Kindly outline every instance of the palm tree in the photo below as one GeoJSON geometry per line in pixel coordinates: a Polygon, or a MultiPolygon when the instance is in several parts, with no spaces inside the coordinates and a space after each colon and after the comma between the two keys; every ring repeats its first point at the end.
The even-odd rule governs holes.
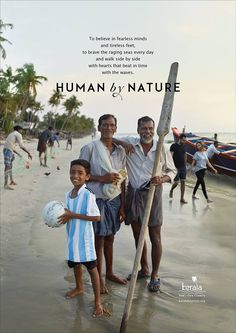
{"type": "Polygon", "coordinates": [[[77,99],[75,95],[72,95],[70,98],[66,99],[66,100],[63,104],[67,112],[67,116],[65,120],[62,125],[61,130],[63,130],[66,124],[70,117],[71,117],[75,115],[79,114],[79,106],[80,108],[83,104],[82,102],[77,99]]]}
{"type": "Polygon", "coordinates": [[[13,24],[9,23],[3,23],[3,22],[0,18],[0,53],[3,59],[7,58],[6,57],[6,52],[2,44],[2,43],[7,42],[10,44],[12,44],[11,42],[2,36],[3,30],[7,28],[8,26],[11,30],[13,28],[13,24]]]}
{"type": "MultiPolygon", "coordinates": [[[[64,95],[60,92],[56,90],[53,90],[53,93],[48,102],[48,104],[54,108],[54,112],[56,113],[57,109],[61,102],[61,100],[63,100],[65,96],[66,95],[64,95]]],[[[49,124],[50,126],[52,122],[52,119],[50,119],[49,124]]],[[[54,124],[54,127],[56,127],[55,125],[57,124],[54,124]]]]}
{"type": "Polygon", "coordinates": [[[37,93],[36,87],[40,84],[41,86],[42,82],[40,81],[47,81],[47,79],[45,76],[41,76],[37,75],[33,64],[30,64],[26,63],[20,68],[16,69],[16,73],[17,73],[15,77],[16,87],[18,93],[22,94],[22,100],[20,105],[19,108],[22,112],[22,117],[24,117],[24,114],[28,106],[28,103],[31,95],[34,99],[36,97],[37,93]]]}
{"type": "Polygon", "coordinates": [[[50,106],[57,108],[61,102],[61,100],[66,96],[64,95],[60,92],[56,90],[53,90],[53,93],[49,100],[49,102],[48,102],[50,106]]]}
{"type": "Polygon", "coordinates": [[[28,120],[29,122],[33,122],[34,124],[33,128],[35,128],[39,119],[37,115],[40,112],[44,110],[44,105],[41,104],[41,102],[39,102],[34,99],[29,106],[30,110],[28,120]]]}
{"type": "Polygon", "coordinates": [[[4,130],[8,132],[8,130],[11,126],[13,120],[16,114],[16,107],[17,101],[16,96],[12,93],[12,89],[14,80],[14,76],[12,72],[12,68],[8,67],[4,72],[4,70],[0,70],[0,122],[1,126],[4,130]]]}

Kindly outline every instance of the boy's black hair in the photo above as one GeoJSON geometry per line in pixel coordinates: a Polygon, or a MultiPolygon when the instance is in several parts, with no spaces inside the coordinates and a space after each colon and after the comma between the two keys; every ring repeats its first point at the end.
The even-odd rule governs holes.
{"type": "Polygon", "coordinates": [[[87,161],[83,159],[79,159],[71,161],[70,166],[70,168],[73,168],[71,167],[75,165],[79,165],[83,166],[86,172],[86,174],[90,174],[90,163],[87,161]]]}
{"type": "Polygon", "coordinates": [[[138,130],[142,122],[145,122],[152,121],[154,126],[155,126],[155,121],[151,118],[148,116],[144,116],[138,119],[138,130]]]}
{"type": "Polygon", "coordinates": [[[182,133],[181,133],[179,137],[179,139],[181,139],[186,138],[186,134],[182,133]]]}
{"type": "Polygon", "coordinates": [[[98,121],[98,125],[101,126],[102,125],[102,121],[110,118],[113,118],[115,122],[115,125],[117,125],[117,120],[115,116],[111,114],[105,114],[101,116],[98,121]]]}

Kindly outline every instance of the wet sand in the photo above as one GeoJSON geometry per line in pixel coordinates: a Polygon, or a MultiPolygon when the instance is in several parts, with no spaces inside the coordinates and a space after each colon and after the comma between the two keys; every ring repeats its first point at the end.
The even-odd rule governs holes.
{"type": "MultiPolygon", "coordinates": [[[[74,142],[73,151],[65,151],[65,141],[61,143],[61,150],[57,151],[56,158],[50,161],[50,168],[46,169],[39,166],[36,149],[36,141],[27,144],[34,153],[31,169],[26,170],[19,160],[15,162],[15,180],[18,184],[14,191],[5,191],[1,186],[1,253],[0,261],[1,275],[1,333],[72,333],[85,332],[102,333],[119,332],[127,291],[127,287],[108,282],[109,294],[102,296],[103,303],[112,313],[112,317],[91,318],[93,307],[93,292],[87,272],[84,269],[84,294],[72,300],[65,299],[65,292],[74,286],[73,272],[67,268],[65,260],[66,239],[65,228],[51,229],[44,224],[41,218],[41,210],[47,202],[53,200],[64,200],[64,193],[72,188],[68,177],[68,167],[71,160],[78,157],[81,146],[91,139],[85,138],[74,142]],[[52,172],[48,177],[43,172],[52,172]],[[55,168],[60,165],[60,171],[55,168]]],[[[195,178],[188,180],[186,192],[187,205],[181,205],[179,201],[179,189],[174,190],[174,199],[169,201],[168,194],[171,185],[165,184],[163,197],[164,207],[164,222],[162,231],[163,245],[163,255],[160,270],[160,274],[162,282],[161,293],[155,294],[147,292],[147,280],[137,282],[130,319],[127,328],[127,332],[170,333],[235,332],[236,268],[235,243],[236,229],[235,225],[236,207],[235,183],[218,177],[209,176],[206,180],[209,196],[214,202],[207,206],[202,194],[198,192],[199,200],[192,202],[191,193],[195,178]],[[193,288],[196,284],[203,289],[203,293],[190,291],[183,293],[182,284],[193,288]]],[[[135,253],[133,237],[130,228],[123,225],[116,237],[114,253],[114,271],[125,278],[131,271],[135,253]]],[[[3,178],[2,159],[1,155],[1,184],[3,178]]]]}

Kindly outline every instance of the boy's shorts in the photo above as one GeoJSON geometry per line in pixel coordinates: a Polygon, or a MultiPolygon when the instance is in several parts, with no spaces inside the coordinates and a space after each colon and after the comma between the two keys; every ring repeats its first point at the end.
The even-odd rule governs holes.
{"type": "Polygon", "coordinates": [[[187,172],[186,167],[182,167],[177,169],[177,174],[175,178],[174,179],[175,182],[178,182],[179,180],[184,181],[186,180],[186,176],[187,172]]]}
{"type": "Polygon", "coordinates": [[[81,264],[85,266],[88,270],[91,270],[95,268],[96,266],[97,268],[97,260],[86,262],[75,262],[68,260],[68,266],[71,268],[73,268],[81,264]]]}

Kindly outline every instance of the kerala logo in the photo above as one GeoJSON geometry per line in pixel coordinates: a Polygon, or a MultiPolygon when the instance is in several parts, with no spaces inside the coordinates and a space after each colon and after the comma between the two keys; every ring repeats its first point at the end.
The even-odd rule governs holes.
{"type": "Polygon", "coordinates": [[[184,282],[182,282],[182,291],[186,291],[195,292],[203,291],[202,285],[198,284],[197,278],[196,276],[192,276],[192,280],[194,284],[184,284],[184,282]]]}
{"type": "Polygon", "coordinates": [[[197,276],[192,276],[192,281],[188,283],[186,283],[182,282],[181,286],[181,290],[179,290],[179,302],[204,302],[205,304],[205,291],[202,286],[198,281],[198,280],[197,276]]]}

